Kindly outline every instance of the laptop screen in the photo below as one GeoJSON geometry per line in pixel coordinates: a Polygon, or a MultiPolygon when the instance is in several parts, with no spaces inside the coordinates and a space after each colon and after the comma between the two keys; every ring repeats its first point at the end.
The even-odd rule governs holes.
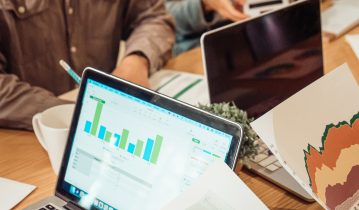
{"type": "Polygon", "coordinates": [[[205,34],[202,41],[211,102],[227,102],[234,101],[238,107],[247,111],[249,116],[257,118],[323,75],[322,41],[321,36],[320,0],[310,0],[296,3],[288,7],[241,23],[237,23],[205,34]]]}
{"type": "Polygon", "coordinates": [[[79,205],[88,209],[96,209],[157,210],[175,197],[201,175],[210,163],[216,159],[226,160],[234,136],[186,117],[122,91],[106,85],[92,79],[87,79],[82,97],[82,105],[67,162],[66,172],[60,184],[62,189],[76,198],[79,205]]]}

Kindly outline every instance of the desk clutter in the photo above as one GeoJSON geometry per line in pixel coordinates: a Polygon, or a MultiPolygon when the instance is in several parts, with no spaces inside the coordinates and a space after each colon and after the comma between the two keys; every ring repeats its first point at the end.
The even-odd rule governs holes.
{"type": "MultiPolygon", "coordinates": [[[[251,9],[252,13],[260,16],[205,33],[202,38],[202,48],[205,76],[175,70],[163,69],[153,73],[149,79],[151,91],[91,68],[86,69],[83,78],[76,78],[82,82],[81,87],[59,97],[76,103],[75,112],[72,105],[59,105],[70,106],[71,114],[65,114],[64,109],[49,117],[49,126],[42,122],[46,112],[34,116],[34,131],[40,143],[49,156],[52,167],[58,177],[55,196],[46,198],[25,209],[74,209],[79,208],[105,210],[231,210],[276,208],[265,204],[237,175],[236,166],[244,161],[246,168],[284,189],[302,200],[319,203],[324,209],[349,210],[359,210],[359,87],[347,65],[343,65],[324,75],[322,32],[336,39],[359,23],[359,3],[355,0],[334,1],[333,7],[320,14],[320,0],[300,1],[285,0],[276,6],[271,5],[273,12],[251,9]],[[241,120],[234,120],[235,117],[213,111],[218,103],[232,104],[241,120]],[[249,147],[244,140],[250,141],[251,153],[244,158],[240,155],[249,147]],[[59,126],[53,118],[63,118],[59,126]],[[39,127],[46,127],[52,132],[43,132],[39,127]],[[51,134],[60,129],[62,134],[51,134]],[[59,140],[60,145],[49,142],[59,140]],[[70,118],[73,114],[71,126],[70,118]]],[[[0,210],[12,208],[33,191],[36,187],[0,177],[0,210]]],[[[359,59],[359,35],[346,35],[345,39],[359,59]]],[[[254,0],[248,2],[247,7],[259,4],[264,3],[254,0]]]]}
{"type": "MultiPolygon", "coordinates": [[[[358,207],[359,184],[356,178],[357,169],[359,165],[359,131],[357,124],[359,101],[359,88],[347,65],[344,65],[315,81],[250,124],[252,126],[276,158],[272,161],[279,168],[284,167],[295,180],[319,203],[326,209],[354,209],[358,207]],[[340,197],[335,193],[338,189],[342,192],[340,197]]],[[[268,209],[222,161],[216,161],[208,165],[207,169],[202,168],[201,176],[177,196],[164,205],[163,210],[219,210],[253,209],[268,209]]],[[[166,70],[161,72],[152,85],[156,87],[164,87],[180,76],[194,78],[181,83],[182,88],[190,86],[195,81],[202,78],[195,75],[166,70]]],[[[94,207],[102,208],[106,206],[112,208],[109,204],[102,200],[95,200],[94,207]]],[[[191,92],[189,87],[183,89],[189,89],[182,94],[191,93],[193,98],[201,99],[199,91],[191,92]]],[[[79,191],[77,195],[81,197],[82,192],[85,196],[87,192],[76,188],[73,192],[79,191]]],[[[91,128],[85,125],[85,131],[90,132],[91,128]]],[[[257,142],[262,148],[264,143],[257,142]]],[[[109,144],[113,141],[109,139],[109,144]]]]}

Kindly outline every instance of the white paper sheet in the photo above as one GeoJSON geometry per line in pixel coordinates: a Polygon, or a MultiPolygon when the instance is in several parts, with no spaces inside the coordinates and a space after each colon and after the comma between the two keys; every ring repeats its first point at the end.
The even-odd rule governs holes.
{"type": "Polygon", "coordinates": [[[176,99],[190,104],[195,106],[199,104],[199,103],[204,104],[209,104],[209,95],[207,87],[204,77],[205,76],[189,73],[170,70],[160,70],[151,76],[150,81],[150,85],[152,90],[158,91],[158,92],[176,99]]]}
{"type": "Polygon", "coordinates": [[[216,161],[206,171],[191,187],[186,190],[174,200],[165,206],[162,210],[239,210],[248,209],[255,210],[268,209],[262,202],[239,178],[223,161],[216,161]]]}
{"type": "Polygon", "coordinates": [[[12,208],[16,205],[34,190],[36,187],[32,185],[22,183],[12,180],[0,177],[0,210],[7,210],[12,208]]]}
{"type": "MultiPolygon", "coordinates": [[[[209,104],[209,95],[207,86],[203,75],[199,75],[190,73],[162,69],[151,76],[149,80],[151,89],[158,92],[176,99],[190,104],[196,106],[200,103],[203,104],[209,104]]],[[[70,91],[59,96],[57,96],[61,99],[75,102],[78,94],[78,88],[70,91]]]]}
{"type": "Polygon", "coordinates": [[[348,43],[351,47],[355,54],[358,60],[359,58],[359,34],[355,35],[346,35],[345,38],[348,43]]]}
{"type": "Polygon", "coordinates": [[[346,2],[341,2],[337,1],[339,2],[335,2],[333,6],[325,10],[322,14],[322,29],[325,33],[326,32],[335,36],[339,36],[346,32],[352,28],[359,24],[359,7],[353,5],[349,2],[345,1],[346,2]]]}
{"type": "Polygon", "coordinates": [[[319,79],[280,104],[264,115],[251,123],[252,127],[277,157],[283,166],[303,187],[309,193],[325,208],[333,208],[333,206],[352,205],[354,201],[346,196],[351,195],[359,201],[359,189],[348,189],[348,182],[352,187],[359,183],[350,178],[359,165],[359,137],[352,137],[359,134],[355,127],[351,127],[356,120],[359,109],[359,87],[347,65],[343,65],[319,79]],[[341,189],[342,193],[340,196],[335,194],[335,189],[341,189]],[[334,133],[339,133],[339,137],[334,133]]]}

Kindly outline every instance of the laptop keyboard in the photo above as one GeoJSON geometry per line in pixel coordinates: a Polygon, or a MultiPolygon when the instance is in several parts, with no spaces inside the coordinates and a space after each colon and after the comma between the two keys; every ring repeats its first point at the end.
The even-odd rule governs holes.
{"type": "Polygon", "coordinates": [[[255,143],[259,145],[258,155],[251,159],[251,161],[260,166],[271,172],[273,172],[283,167],[281,165],[279,162],[264,143],[263,141],[259,139],[255,143]]]}
{"type": "Polygon", "coordinates": [[[47,204],[47,205],[38,209],[39,210],[60,210],[60,208],[52,204],[47,204]]]}

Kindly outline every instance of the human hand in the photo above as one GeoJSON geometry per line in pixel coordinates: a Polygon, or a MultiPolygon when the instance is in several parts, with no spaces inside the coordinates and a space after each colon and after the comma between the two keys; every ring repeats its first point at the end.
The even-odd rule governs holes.
{"type": "Polygon", "coordinates": [[[248,16],[243,13],[239,10],[235,9],[243,6],[244,0],[202,0],[204,8],[204,10],[208,12],[213,11],[217,12],[219,14],[225,18],[226,18],[233,21],[237,21],[242,20],[248,17],[248,16]]]}
{"type": "Polygon", "coordinates": [[[129,55],[124,58],[119,66],[115,68],[112,74],[121,78],[137,84],[148,88],[149,86],[148,71],[149,73],[149,62],[145,57],[138,55],[134,54],[130,54],[132,55],[129,55]]]}

